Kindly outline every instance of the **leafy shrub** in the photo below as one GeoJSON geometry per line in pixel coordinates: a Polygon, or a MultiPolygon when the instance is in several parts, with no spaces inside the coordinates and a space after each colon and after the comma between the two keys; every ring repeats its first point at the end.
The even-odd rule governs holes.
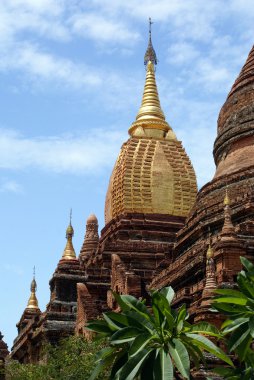
{"type": "Polygon", "coordinates": [[[141,301],[130,295],[119,295],[114,293],[115,298],[121,308],[121,313],[109,312],[103,314],[103,320],[96,320],[88,323],[88,329],[96,332],[100,336],[107,337],[109,346],[101,350],[98,356],[97,365],[89,380],[95,380],[105,368],[111,367],[110,380],[131,380],[135,379],[146,380],[172,380],[179,372],[183,379],[190,379],[190,358],[197,368],[200,361],[204,359],[203,350],[216,356],[230,365],[233,364],[224,352],[205,336],[219,337],[220,333],[215,327],[205,322],[192,325],[188,322],[188,314],[184,303],[177,311],[170,306],[174,296],[174,291],[170,286],[159,291],[152,291],[151,296],[152,311],[150,311],[145,304],[145,300],[141,301]]]}
{"type": "MultiPolygon", "coordinates": [[[[48,359],[46,364],[21,364],[15,361],[11,361],[7,364],[6,371],[6,376],[7,380],[84,380],[89,378],[89,376],[95,365],[95,358],[98,351],[104,347],[104,343],[98,342],[88,342],[82,337],[70,337],[61,341],[59,346],[55,347],[48,345],[45,349],[46,355],[48,359]]],[[[108,376],[107,372],[103,371],[98,379],[105,380],[108,376]]]]}
{"type": "Polygon", "coordinates": [[[221,368],[214,370],[226,379],[239,380],[254,380],[254,353],[253,349],[254,339],[254,266],[250,261],[243,257],[241,257],[241,261],[244,268],[237,276],[237,282],[239,290],[225,289],[220,289],[215,292],[219,295],[214,299],[213,308],[228,318],[222,325],[222,333],[227,339],[226,341],[228,352],[235,355],[237,359],[237,364],[236,368],[221,368]]]}

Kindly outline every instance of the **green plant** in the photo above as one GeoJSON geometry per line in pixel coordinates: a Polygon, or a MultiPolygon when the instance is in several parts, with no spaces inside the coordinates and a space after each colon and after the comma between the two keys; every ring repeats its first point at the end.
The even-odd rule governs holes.
{"type": "Polygon", "coordinates": [[[237,275],[237,282],[239,290],[227,289],[220,289],[215,292],[219,295],[213,299],[213,307],[215,310],[228,317],[228,319],[222,324],[222,333],[227,339],[227,348],[230,353],[236,355],[238,362],[237,368],[221,368],[214,370],[218,373],[222,375],[227,379],[238,380],[236,379],[247,380],[254,379],[254,353],[253,349],[254,337],[254,265],[244,257],[240,257],[244,269],[237,275]]]}
{"type": "MultiPolygon", "coordinates": [[[[49,345],[45,347],[45,354],[47,358],[47,362],[43,364],[21,364],[15,361],[9,362],[6,367],[6,376],[7,380],[81,380],[88,379],[89,376],[94,367],[95,357],[98,351],[104,347],[104,343],[100,342],[88,342],[82,337],[69,337],[71,338],[63,339],[57,347],[49,345]]],[[[109,374],[107,371],[103,371],[100,375],[99,380],[105,380],[109,374]]]]}
{"type": "Polygon", "coordinates": [[[112,366],[111,370],[110,379],[119,380],[130,380],[134,379],[147,380],[170,380],[175,377],[190,379],[190,360],[198,367],[201,360],[204,360],[203,351],[204,350],[216,356],[230,365],[233,364],[226,354],[204,335],[219,337],[219,331],[213,326],[204,322],[193,325],[187,322],[188,317],[186,306],[182,305],[177,311],[170,306],[174,296],[174,291],[170,286],[159,291],[152,291],[151,296],[151,312],[145,304],[145,301],[141,301],[130,295],[119,295],[114,293],[115,298],[121,308],[121,313],[109,312],[103,314],[103,320],[94,320],[87,325],[88,329],[97,332],[99,336],[107,337],[110,345],[99,352],[97,360],[97,365],[89,380],[94,380],[107,366],[112,366]]]}

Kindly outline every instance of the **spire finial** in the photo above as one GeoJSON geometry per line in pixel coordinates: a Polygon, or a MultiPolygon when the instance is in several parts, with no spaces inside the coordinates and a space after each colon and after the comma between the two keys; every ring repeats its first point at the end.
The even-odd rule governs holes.
{"type": "Polygon", "coordinates": [[[151,20],[151,17],[149,17],[149,33],[151,37],[151,27],[153,23],[151,20]]]}
{"type": "Polygon", "coordinates": [[[144,60],[144,64],[146,67],[148,63],[151,62],[155,65],[157,65],[157,57],[154,49],[152,44],[151,33],[151,27],[153,23],[151,20],[150,16],[149,19],[149,37],[148,46],[145,55],[144,60]]]}
{"type": "Polygon", "coordinates": [[[211,245],[210,241],[209,244],[206,255],[208,261],[209,260],[212,258],[213,258],[214,254],[213,255],[213,250],[211,246],[211,245]]]}
{"type": "Polygon", "coordinates": [[[221,233],[221,238],[222,240],[235,239],[235,235],[236,235],[234,226],[233,225],[231,215],[231,210],[230,203],[231,205],[230,199],[228,194],[228,190],[226,187],[226,191],[224,201],[224,222],[221,233]]]}
{"type": "Polygon", "coordinates": [[[66,246],[63,253],[62,258],[63,259],[74,259],[76,258],[76,254],[74,249],[72,241],[72,237],[74,236],[74,230],[71,223],[72,221],[72,208],[70,211],[70,220],[69,225],[66,230],[66,237],[67,241],[66,246]]]}
{"type": "Polygon", "coordinates": [[[72,223],[72,208],[70,208],[70,226],[72,223]]]}
{"type": "Polygon", "coordinates": [[[230,199],[228,193],[228,188],[226,187],[225,197],[224,200],[224,204],[225,206],[229,206],[231,202],[230,203],[230,199]]]}
{"type": "Polygon", "coordinates": [[[74,234],[74,230],[72,226],[72,207],[70,210],[70,221],[68,226],[66,230],[66,238],[69,239],[67,238],[71,236],[72,238],[74,234]]]}
{"type": "Polygon", "coordinates": [[[213,258],[214,255],[212,245],[212,236],[210,228],[210,225],[208,228],[208,247],[206,255],[207,260],[211,260],[209,259],[213,258]]]}
{"type": "Polygon", "coordinates": [[[30,288],[31,292],[28,302],[26,310],[27,309],[32,309],[37,310],[39,309],[37,297],[36,298],[37,284],[35,278],[35,265],[33,268],[33,280],[32,280],[30,288]]]}

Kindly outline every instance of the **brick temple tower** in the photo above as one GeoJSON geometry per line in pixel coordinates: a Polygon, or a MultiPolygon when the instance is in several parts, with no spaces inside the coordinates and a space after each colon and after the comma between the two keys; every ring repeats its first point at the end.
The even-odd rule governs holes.
{"type": "Polygon", "coordinates": [[[6,358],[7,357],[9,353],[8,348],[6,343],[4,342],[2,333],[0,331],[0,380],[4,380],[5,378],[4,370],[5,366],[5,362],[6,358]]]}
{"type": "Polygon", "coordinates": [[[18,335],[14,342],[12,350],[11,357],[25,363],[30,362],[37,362],[41,357],[41,350],[44,343],[57,344],[61,338],[74,334],[76,321],[77,299],[77,283],[84,281],[84,273],[81,269],[79,260],[76,256],[72,241],[74,230],[70,221],[66,231],[66,236],[67,242],[61,258],[53,275],[49,283],[50,287],[50,300],[45,311],[41,314],[36,296],[36,283],[34,278],[31,285],[31,295],[26,308],[22,316],[20,321],[17,325],[18,329],[18,335]]]}
{"type": "Polygon", "coordinates": [[[30,287],[31,293],[26,307],[22,315],[20,320],[17,324],[18,331],[18,335],[15,340],[12,348],[11,357],[24,363],[35,362],[39,359],[38,354],[37,346],[37,342],[31,342],[30,336],[29,332],[34,330],[37,328],[41,315],[41,313],[36,295],[37,285],[35,278],[35,273],[30,287]]]}
{"type": "Polygon", "coordinates": [[[214,320],[215,316],[209,312],[209,294],[212,295],[211,287],[234,287],[237,274],[241,268],[239,257],[243,255],[253,261],[254,257],[254,120],[254,47],[253,47],[220,112],[218,120],[218,133],[214,146],[214,157],[216,168],[214,178],[199,191],[196,201],[183,229],[178,233],[171,264],[157,275],[150,284],[150,288],[158,288],[168,285],[173,286],[176,291],[175,305],[186,302],[194,320],[206,319],[219,324],[219,320],[214,320]],[[209,243],[213,252],[208,261],[206,253],[209,243]]]}
{"type": "Polygon", "coordinates": [[[100,240],[93,239],[94,244],[89,250],[88,241],[90,226],[90,220],[87,224],[86,237],[80,255],[80,259],[87,276],[85,283],[78,285],[78,310],[77,331],[81,332],[87,319],[95,317],[105,310],[116,308],[110,289],[114,290],[120,293],[130,293],[138,297],[147,295],[147,286],[153,278],[156,268],[165,266],[172,261],[172,251],[177,232],[183,227],[186,219],[194,203],[197,191],[196,178],[192,165],[181,143],[166,120],[160,104],[155,75],[155,67],[157,63],[157,58],[152,44],[150,23],[148,47],[145,56],[146,77],[142,101],[136,119],[129,129],[130,137],[122,146],[110,179],[105,204],[105,226],[102,230],[100,240]]]}

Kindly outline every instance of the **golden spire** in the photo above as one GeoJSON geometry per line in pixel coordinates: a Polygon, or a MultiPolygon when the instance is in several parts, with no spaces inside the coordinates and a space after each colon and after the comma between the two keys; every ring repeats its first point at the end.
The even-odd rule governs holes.
{"type": "Polygon", "coordinates": [[[144,63],[146,67],[146,77],[143,96],[142,101],[140,108],[136,117],[136,121],[132,124],[129,130],[129,134],[132,135],[135,130],[139,127],[147,129],[158,129],[167,132],[171,129],[167,122],[165,121],[165,117],[161,107],[157,88],[155,76],[155,69],[154,67],[157,63],[157,59],[156,54],[152,45],[151,34],[151,19],[149,19],[149,38],[148,47],[146,51],[144,59],[144,63]]]}
{"type": "Polygon", "coordinates": [[[232,222],[231,215],[230,199],[228,194],[228,190],[226,187],[226,192],[224,200],[224,222],[220,236],[221,235],[221,240],[226,240],[234,238],[236,237],[235,229],[232,222]]]}
{"type": "Polygon", "coordinates": [[[30,289],[31,291],[31,295],[30,295],[26,309],[32,309],[37,310],[39,309],[38,302],[36,295],[37,286],[35,278],[35,268],[34,266],[33,273],[33,280],[32,280],[30,289]]]}
{"type": "Polygon", "coordinates": [[[209,244],[206,255],[207,260],[209,260],[213,258],[214,256],[213,250],[210,243],[209,244]]]}
{"type": "Polygon", "coordinates": [[[76,258],[76,254],[73,246],[72,239],[72,238],[74,234],[74,230],[71,223],[72,217],[72,208],[70,211],[70,222],[68,228],[67,226],[66,235],[67,242],[62,257],[62,259],[68,260],[70,259],[74,259],[76,258]]]}
{"type": "Polygon", "coordinates": [[[225,206],[229,206],[231,202],[230,203],[230,199],[228,194],[228,190],[226,187],[226,192],[224,200],[224,204],[225,206]]]}

